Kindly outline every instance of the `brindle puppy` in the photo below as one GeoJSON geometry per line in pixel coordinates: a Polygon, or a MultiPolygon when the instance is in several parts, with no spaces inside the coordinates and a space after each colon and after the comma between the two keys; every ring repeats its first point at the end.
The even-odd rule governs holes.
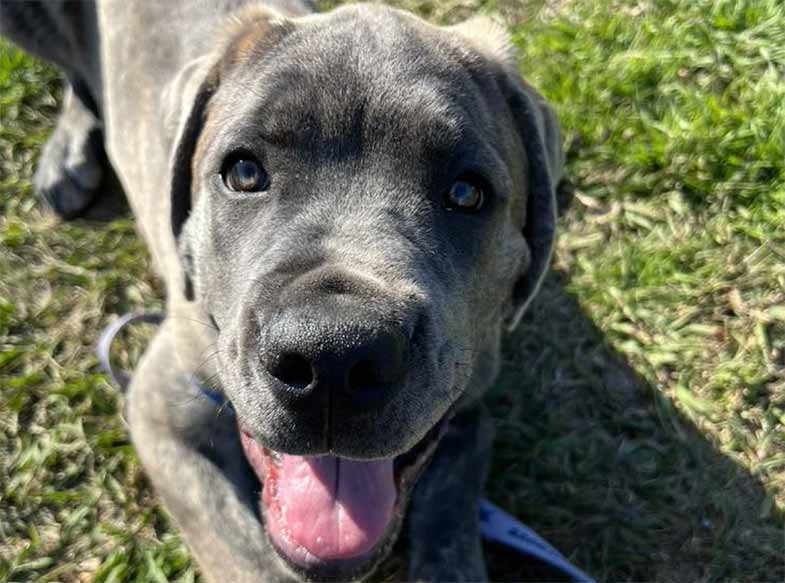
{"type": "Polygon", "coordinates": [[[241,583],[289,578],[346,580],[368,577],[390,550],[405,523],[410,579],[459,581],[486,579],[478,532],[477,503],[485,475],[492,433],[478,399],[497,375],[502,330],[515,325],[539,285],[551,254],[555,217],[554,185],[560,177],[562,158],[558,127],[549,107],[520,77],[506,32],[485,18],[442,29],[401,11],[374,5],[353,5],[319,16],[303,1],[136,2],[109,0],[100,3],[4,2],[0,9],[3,32],[22,46],[62,67],[71,85],[59,125],[43,155],[36,181],[39,192],[64,216],[80,215],[101,196],[97,186],[110,167],[116,172],[167,286],[169,316],[138,368],[128,399],[132,438],[155,487],[178,522],[209,581],[241,583]],[[234,415],[199,396],[198,382],[229,399],[234,415]]]}

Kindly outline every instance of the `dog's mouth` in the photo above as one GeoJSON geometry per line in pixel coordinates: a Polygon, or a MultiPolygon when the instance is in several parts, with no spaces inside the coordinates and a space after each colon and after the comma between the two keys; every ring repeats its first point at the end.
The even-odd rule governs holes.
{"type": "Polygon", "coordinates": [[[262,485],[260,507],[268,537],[278,553],[291,568],[311,578],[345,578],[368,572],[385,556],[397,537],[411,489],[432,455],[447,425],[449,416],[445,416],[409,451],[393,458],[363,461],[353,460],[334,455],[304,456],[281,454],[263,446],[247,431],[240,426],[241,438],[246,457],[262,485]]]}

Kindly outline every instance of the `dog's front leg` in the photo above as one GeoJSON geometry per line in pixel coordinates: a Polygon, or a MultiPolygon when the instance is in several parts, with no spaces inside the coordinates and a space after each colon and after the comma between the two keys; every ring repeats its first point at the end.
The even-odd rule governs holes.
{"type": "Polygon", "coordinates": [[[493,437],[493,427],[488,413],[481,404],[471,410],[461,413],[452,421],[445,436],[441,440],[431,463],[418,483],[412,497],[408,522],[408,533],[410,541],[409,578],[414,581],[434,581],[469,582],[488,581],[480,539],[478,505],[488,470],[493,437]]]}
{"type": "Polygon", "coordinates": [[[130,388],[128,415],[133,440],[148,475],[165,505],[185,534],[185,538],[197,558],[202,572],[210,583],[257,583],[290,579],[279,566],[255,511],[254,479],[242,452],[233,418],[226,414],[217,414],[213,405],[195,392],[184,372],[177,368],[170,324],[165,324],[142,359],[130,388]]]}

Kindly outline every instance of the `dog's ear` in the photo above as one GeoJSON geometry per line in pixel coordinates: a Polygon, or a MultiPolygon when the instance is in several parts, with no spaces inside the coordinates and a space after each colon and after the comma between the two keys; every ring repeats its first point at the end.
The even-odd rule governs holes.
{"type": "Polygon", "coordinates": [[[523,231],[530,253],[529,263],[514,285],[512,296],[513,308],[507,329],[512,330],[517,326],[525,310],[539,289],[549,267],[554,246],[557,215],[556,189],[562,178],[564,159],[560,128],[556,117],[549,103],[515,73],[507,75],[506,83],[502,85],[509,106],[517,123],[517,128],[526,152],[528,164],[528,193],[523,231]]]}
{"type": "Polygon", "coordinates": [[[529,255],[522,263],[522,270],[512,292],[512,307],[507,322],[508,329],[512,330],[517,326],[525,310],[537,292],[547,271],[553,250],[557,213],[556,188],[562,177],[564,158],[559,124],[552,109],[545,99],[523,80],[518,69],[518,58],[510,36],[504,28],[489,18],[481,16],[452,27],[467,39],[475,49],[496,65],[497,84],[505,98],[527,158],[528,189],[523,226],[523,235],[528,246],[529,255]]]}
{"type": "Polygon", "coordinates": [[[165,87],[162,97],[162,124],[165,130],[164,134],[173,140],[170,145],[169,176],[170,225],[183,269],[182,290],[187,301],[193,301],[193,288],[191,274],[191,262],[190,252],[184,250],[180,240],[183,227],[191,209],[192,159],[199,134],[203,125],[208,104],[218,85],[219,77],[218,66],[214,57],[211,53],[192,61],[165,87]]]}
{"type": "Polygon", "coordinates": [[[257,6],[252,6],[233,15],[220,35],[221,40],[215,50],[190,62],[168,86],[163,97],[163,122],[167,128],[167,134],[174,137],[170,162],[170,172],[171,228],[184,260],[186,270],[184,286],[186,298],[192,300],[193,293],[188,271],[188,251],[183,252],[179,239],[192,208],[192,193],[193,162],[200,136],[208,118],[210,102],[223,81],[227,79],[236,69],[264,57],[266,53],[294,28],[294,22],[269,9],[257,6]]]}

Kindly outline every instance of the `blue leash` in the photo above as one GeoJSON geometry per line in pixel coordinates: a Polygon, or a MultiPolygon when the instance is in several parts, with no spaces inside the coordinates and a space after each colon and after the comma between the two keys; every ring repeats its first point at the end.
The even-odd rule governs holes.
{"type": "MultiPolygon", "coordinates": [[[[524,556],[536,559],[577,583],[595,583],[594,580],[570,563],[566,558],[531,529],[486,499],[481,499],[479,507],[480,528],[482,537],[518,550],[524,556]]],[[[127,326],[134,323],[142,323],[160,324],[165,316],[160,313],[131,313],[121,317],[105,328],[101,335],[96,350],[99,363],[112,382],[125,394],[131,379],[130,374],[115,369],[110,362],[110,352],[113,341],[119,332],[127,326]]],[[[224,412],[234,415],[234,408],[224,395],[212,389],[191,376],[190,383],[197,393],[224,412]]]]}

